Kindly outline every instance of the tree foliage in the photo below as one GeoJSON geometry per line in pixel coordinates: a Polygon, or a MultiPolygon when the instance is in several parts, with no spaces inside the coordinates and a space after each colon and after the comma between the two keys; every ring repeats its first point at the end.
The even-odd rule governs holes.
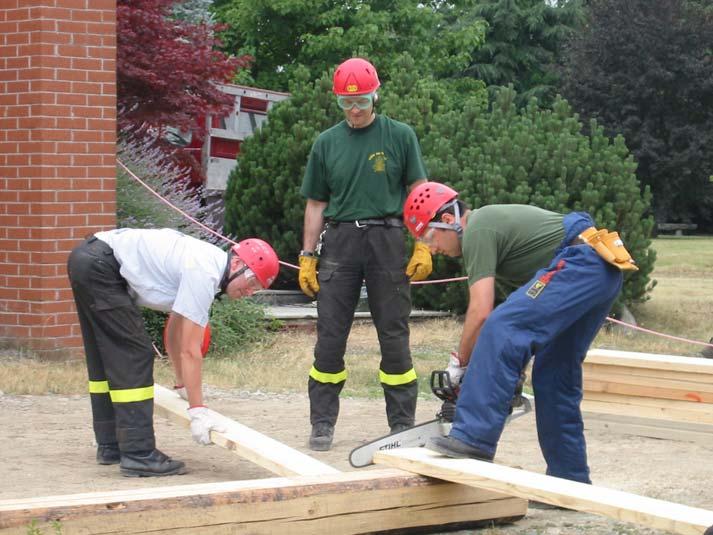
{"type": "Polygon", "coordinates": [[[203,229],[203,225],[220,233],[222,228],[214,213],[201,203],[202,190],[185,188],[190,179],[188,170],[170,161],[163,150],[150,138],[136,139],[129,135],[120,137],[117,147],[117,156],[120,162],[142,180],[144,186],[121,167],[117,171],[117,227],[150,228],[173,228],[198,238],[221,246],[225,245],[215,235],[203,229]],[[201,225],[193,223],[183,215],[188,214],[201,225]],[[152,194],[147,187],[157,193],[160,198],[152,194]],[[159,200],[164,198],[171,206],[159,200]],[[174,207],[180,209],[184,214],[179,213],[174,207]]]}
{"type": "Polygon", "coordinates": [[[174,3],[171,10],[172,15],[175,19],[187,21],[193,24],[198,24],[203,23],[215,25],[215,18],[211,9],[213,4],[213,0],[183,0],[174,3]]]}
{"type": "Polygon", "coordinates": [[[119,130],[140,135],[149,130],[160,130],[169,125],[184,130],[198,129],[197,119],[209,113],[224,115],[232,112],[233,98],[217,89],[213,83],[229,81],[237,69],[248,65],[249,57],[230,58],[215,48],[220,44],[214,36],[214,27],[206,23],[194,24],[185,20],[171,18],[171,10],[176,0],[117,0],[117,121],[119,130]]]}
{"type": "MultiPolygon", "coordinates": [[[[525,109],[516,107],[517,95],[511,87],[499,91],[489,110],[485,110],[479,100],[464,102],[463,108],[439,115],[436,122],[422,142],[430,175],[452,186],[459,191],[461,198],[474,208],[489,204],[531,204],[556,212],[588,211],[599,227],[618,230],[640,268],[639,272],[627,276],[621,300],[627,303],[642,302],[652,287],[649,276],[653,268],[656,253],[649,248],[653,219],[645,216],[650,204],[650,194],[647,188],[642,195],[634,172],[636,165],[620,136],[611,141],[594,121],[589,125],[589,135],[582,134],[582,126],[566,101],[557,97],[551,110],[540,109],[533,100],[525,109]]],[[[463,307],[466,300],[455,301],[439,289],[427,286],[418,291],[423,303],[439,304],[441,308],[453,303],[463,307]]],[[[454,275],[452,261],[438,260],[434,277],[454,275]]]]}
{"type": "MultiPolygon", "coordinates": [[[[557,100],[552,111],[539,109],[534,102],[519,111],[513,89],[503,90],[489,110],[484,85],[471,79],[439,80],[415,72],[414,60],[406,56],[392,66],[390,79],[384,81],[380,111],[412,125],[420,139],[431,178],[452,184],[473,207],[494,203],[529,203],[557,211],[588,210],[601,226],[619,230],[642,271],[627,277],[624,299],[628,302],[643,301],[650,286],[649,277],[655,256],[649,248],[649,237],[653,221],[644,216],[651,200],[647,189],[642,195],[634,173],[635,165],[621,138],[611,142],[594,122],[589,135],[583,135],[581,125],[565,101],[557,100]]],[[[331,78],[326,74],[311,84],[308,69],[298,69],[291,89],[292,97],[274,107],[265,126],[243,144],[237,169],[231,174],[226,195],[226,228],[238,237],[256,235],[271,242],[283,260],[294,261],[300,249],[304,200],[298,193],[309,151],[318,133],[343,119],[331,93],[331,78]]],[[[463,311],[468,296],[463,283],[443,286],[422,286],[414,290],[416,305],[463,311]]],[[[460,261],[437,256],[435,278],[463,275],[460,261]]],[[[295,286],[296,272],[283,270],[280,284],[295,286]]]]}
{"type": "Polygon", "coordinates": [[[518,103],[526,103],[534,96],[543,104],[551,103],[556,94],[559,78],[555,68],[564,44],[581,25],[583,17],[582,1],[578,0],[566,0],[557,2],[538,0],[478,0],[470,15],[481,18],[488,23],[484,45],[473,51],[471,62],[463,74],[483,80],[494,90],[499,86],[513,85],[518,94],[518,103]]]}
{"type": "Polygon", "coordinates": [[[573,40],[566,56],[563,78],[563,93],[583,116],[596,118],[609,134],[623,134],[638,163],[637,173],[641,183],[651,187],[656,218],[660,222],[669,221],[698,222],[700,227],[713,228],[713,150],[713,13],[709,2],[695,0],[590,0],[586,28],[573,40]]]}
{"type": "Polygon", "coordinates": [[[354,55],[368,57],[379,69],[380,76],[388,79],[390,67],[404,51],[415,59],[418,72],[432,73],[438,78],[457,74],[468,64],[472,51],[482,44],[485,23],[468,15],[475,0],[455,0],[451,2],[406,0],[265,0],[258,2],[251,0],[216,0],[215,5],[217,18],[229,26],[222,36],[227,50],[256,57],[248,77],[246,72],[241,73],[240,82],[277,90],[287,90],[294,73],[300,66],[307,68],[311,79],[316,79],[345,59],[354,55]]]}

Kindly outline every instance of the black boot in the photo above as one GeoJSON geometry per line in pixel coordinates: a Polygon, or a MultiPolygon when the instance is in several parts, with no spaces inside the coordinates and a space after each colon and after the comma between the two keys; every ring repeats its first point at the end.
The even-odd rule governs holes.
{"type": "Polygon", "coordinates": [[[112,443],[110,444],[99,444],[97,448],[96,457],[97,463],[101,465],[109,465],[118,464],[120,461],[120,451],[117,443],[112,443]]]}
{"type": "Polygon", "coordinates": [[[186,474],[185,462],[173,460],[158,449],[148,452],[121,452],[120,472],[127,477],[153,477],[186,474]]]}
{"type": "Polygon", "coordinates": [[[410,428],[413,427],[413,424],[410,425],[405,423],[397,423],[390,427],[390,434],[398,433],[405,430],[410,428]]]}
{"type": "Polygon", "coordinates": [[[492,462],[493,456],[477,448],[455,438],[451,436],[435,437],[430,438],[426,445],[427,448],[452,458],[471,458],[485,461],[492,462]]]}
{"type": "Polygon", "coordinates": [[[334,431],[334,426],[325,422],[321,422],[312,426],[311,435],[309,441],[309,448],[315,451],[327,451],[331,449],[334,431]]]}

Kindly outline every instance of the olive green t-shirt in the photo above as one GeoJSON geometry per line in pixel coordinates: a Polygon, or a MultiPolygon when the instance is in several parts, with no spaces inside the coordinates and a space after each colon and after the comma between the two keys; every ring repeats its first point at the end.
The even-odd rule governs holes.
{"type": "Polygon", "coordinates": [[[462,248],[464,264],[470,285],[485,277],[494,276],[500,297],[504,297],[530,280],[537,270],[547,266],[552,259],[555,251],[564,238],[563,215],[528,205],[509,204],[511,205],[488,205],[470,212],[462,242],[462,248]]]}
{"type": "Polygon", "coordinates": [[[323,217],[339,221],[351,221],[362,219],[401,215],[409,184],[427,176],[418,141],[412,127],[378,114],[374,121],[367,128],[353,129],[344,121],[321,133],[313,145],[305,171],[301,192],[304,197],[319,201],[328,201],[323,217]]]}

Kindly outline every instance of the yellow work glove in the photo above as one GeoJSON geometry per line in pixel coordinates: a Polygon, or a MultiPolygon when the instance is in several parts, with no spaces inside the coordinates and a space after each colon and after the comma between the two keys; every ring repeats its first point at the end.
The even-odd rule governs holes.
{"type": "Polygon", "coordinates": [[[406,273],[410,278],[411,281],[420,281],[425,279],[432,273],[432,257],[428,246],[422,242],[416,241],[414,247],[412,256],[406,268],[406,273]]]}
{"type": "Polygon", "coordinates": [[[317,267],[318,259],[314,256],[299,255],[299,272],[298,279],[301,290],[310,297],[315,297],[315,295],[319,290],[319,284],[317,280],[317,267]]]}

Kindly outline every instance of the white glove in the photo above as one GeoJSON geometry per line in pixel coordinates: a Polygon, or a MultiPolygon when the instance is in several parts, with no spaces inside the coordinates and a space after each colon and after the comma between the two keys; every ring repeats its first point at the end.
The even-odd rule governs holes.
{"type": "Polygon", "coordinates": [[[210,436],[210,431],[225,432],[225,427],[219,423],[211,413],[207,407],[200,406],[187,409],[191,420],[190,428],[193,439],[199,444],[204,445],[208,445],[212,443],[210,436]]]}
{"type": "Polygon", "coordinates": [[[456,387],[460,385],[462,379],[467,367],[461,366],[460,361],[458,357],[458,353],[454,351],[451,354],[448,365],[446,369],[451,381],[452,385],[456,387]]]}
{"type": "Polygon", "coordinates": [[[182,399],[188,401],[188,395],[185,386],[181,385],[174,385],[173,390],[174,388],[174,392],[178,394],[182,399]]]}

